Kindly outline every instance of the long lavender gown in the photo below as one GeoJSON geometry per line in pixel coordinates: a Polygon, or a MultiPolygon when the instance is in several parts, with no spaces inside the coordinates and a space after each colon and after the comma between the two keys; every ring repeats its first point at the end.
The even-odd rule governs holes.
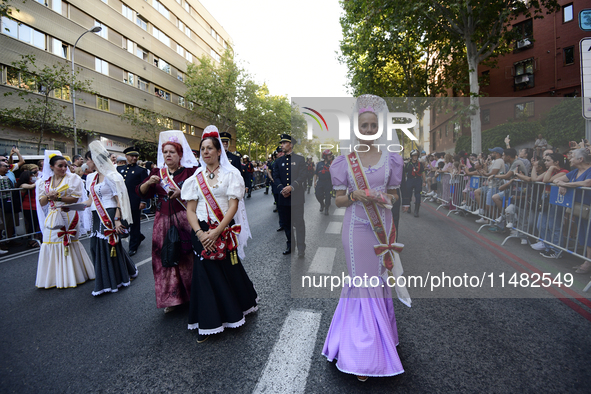
{"type": "MultiPolygon", "coordinates": [[[[356,287],[345,283],[329,329],[322,353],[330,361],[337,359],[337,367],[340,371],[361,376],[377,377],[398,375],[404,371],[397,352],[398,337],[391,290],[380,276],[384,273],[383,258],[376,255],[372,247],[378,243],[362,204],[355,201],[346,211],[343,224],[342,241],[347,262],[349,277],[377,276],[380,280],[378,287],[356,287]]],[[[403,163],[402,157],[394,153],[383,152],[380,160],[374,167],[364,168],[365,175],[371,189],[384,192],[388,189],[398,188],[401,182],[403,163]]],[[[357,190],[345,156],[336,157],[330,169],[334,189],[351,191],[357,190]]],[[[378,207],[385,228],[390,229],[392,218],[391,211],[378,207]]]]}

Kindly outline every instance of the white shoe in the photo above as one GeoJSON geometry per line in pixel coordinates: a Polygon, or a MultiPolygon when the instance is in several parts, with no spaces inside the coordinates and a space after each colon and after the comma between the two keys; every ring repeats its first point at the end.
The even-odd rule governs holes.
{"type": "Polygon", "coordinates": [[[3,255],[9,253],[7,250],[0,249],[0,255],[3,255]]]}
{"type": "Polygon", "coordinates": [[[424,194],[427,196],[428,196],[432,197],[435,193],[436,192],[432,191],[431,192],[424,194]]]}
{"type": "Polygon", "coordinates": [[[482,209],[476,209],[475,211],[469,212],[474,215],[479,215],[484,214],[484,210],[482,209]]]}
{"type": "Polygon", "coordinates": [[[543,242],[541,241],[540,241],[536,243],[531,245],[532,249],[540,251],[541,250],[545,250],[546,248],[543,242]]]}
{"type": "Polygon", "coordinates": [[[495,222],[499,223],[503,220],[503,216],[502,215],[498,217],[495,221],[495,222]]]}
{"type": "Polygon", "coordinates": [[[475,223],[482,224],[488,224],[488,220],[483,218],[481,218],[477,220],[476,219],[475,223]]]}
{"type": "Polygon", "coordinates": [[[432,196],[429,200],[429,202],[435,202],[435,200],[432,196]]]}
{"type": "Polygon", "coordinates": [[[527,243],[527,239],[523,238],[521,240],[521,245],[527,245],[528,241],[527,243]]]}
{"type": "Polygon", "coordinates": [[[507,222],[506,228],[512,228],[513,227],[513,223],[509,222],[508,224],[507,222]]]}

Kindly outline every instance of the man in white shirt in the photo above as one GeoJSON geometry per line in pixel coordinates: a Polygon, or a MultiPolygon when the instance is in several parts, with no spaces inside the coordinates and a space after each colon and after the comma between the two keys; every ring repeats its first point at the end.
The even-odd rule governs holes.
{"type": "MultiPolygon", "coordinates": [[[[498,188],[503,184],[504,180],[493,177],[496,175],[501,175],[505,173],[505,164],[502,158],[504,152],[502,148],[496,147],[490,150],[493,160],[493,161],[489,167],[488,172],[480,171],[481,175],[488,178],[492,176],[488,186],[483,186],[475,191],[475,199],[480,208],[471,213],[478,215],[486,215],[487,217],[491,217],[492,211],[492,196],[498,192],[498,188]],[[483,200],[485,200],[485,209],[483,209],[482,204],[483,200]]],[[[476,220],[476,223],[483,224],[489,223],[486,219],[481,217],[480,219],[476,220]]]]}

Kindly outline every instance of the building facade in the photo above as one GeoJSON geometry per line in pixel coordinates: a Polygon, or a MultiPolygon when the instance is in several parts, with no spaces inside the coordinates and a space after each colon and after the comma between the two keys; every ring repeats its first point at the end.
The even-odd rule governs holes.
{"type": "MultiPolygon", "coordinates": [[[[558,101],[550,98],[567,97],[577,97],[581,95],[581,77],[579,43],[582,38],[591,36],[591,32],[582,31],[579,27],[578,16],[581,10],[591,8],[591,0],[557,0],[561,8],[552,14],[545,14],[543,19],[526,18],[522,16],[512,22],[512,29],[518,29],[521,34],[521,39],[516,41],[512,52],[497,58],[497,65],[493,68],[481,65],[478,70],[480,78],[480,93],[485,97],[481,100],[481,114],[482,132],[506,122],[539,119],[551,109],[558,101]]],[[[436,117],[432,117],[431,145],[432,151],[442,151],[453,152],[457,138],[461,135],[470,135],[470,128],[456,121],[453,116],[441,116],[438,123],[436,117]]]]}
{"type": "MultiPolygon", "coordinates": [[[[113,153],[123,151],[138,134],[129,123],[119,117],[126,112],[137,112],[142,108],[161,114],[167,114],[161,129],[183,129],[191,146],[197,147],[205,122],[192,116],[191,108],[196,104],[185,99],[186,88],[185,82],[188,63],[198,62],[198,57],[208,55],[218,62],[226,49],[231,48],[231,37],[197,0],[27,0],[24,4],[18,3],[19,12],[13,12],[12,18],[2,18],[0,29],[1,106],[7,108],[23,105],[17,95],[4,97],[3,93],[17,91],[21,81],[10,65],[24,54],[34,54],[40,67],[60,62],[70,64],[72,47],[80,35],[96,26],[102,27],[100,33],[89,33],[80,39],[75,50],[75,67],[80,72],[77,79],[93,81],[91,88],[96,94],[77,92],[76,113],[78,128],[95,132],[93,139],[99,138],[113,153]]],[[[12,145],[17,145],[24,154],[36,154],[37,146],[31,142],[36,137],[26,130],[3,127],[0,136],[0,152],[9,151],[12,145]]],[[[51,133],[43,142],[42,149],[58,149],[66,154],[75,154],[73,139],[51,133]]],[[[56,92],[52,98],[67,108],[63,111],[69,116],[72,112],[70,92],[56,92]]],[[[84,151],[89,140],[83,142],[78,153],[84,151]]]]}

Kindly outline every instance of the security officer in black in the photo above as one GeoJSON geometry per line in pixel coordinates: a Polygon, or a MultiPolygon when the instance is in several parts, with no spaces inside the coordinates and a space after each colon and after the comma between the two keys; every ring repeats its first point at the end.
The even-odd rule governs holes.
{"type": "Polygon", "coordinates": [[[415,205],[414,216],[419,218],[419,212],[421,200],[420,194],[422,190],[422,186],[426,185],[425,170],[423,163],[418,160],[419,156],[419,150],[413,149],[410,153],[411,160],[405,164],[403,171],[403,178],[406,178],[406,182],[402,195],[402,206],[404,211],[411,213],[411,209],[410,207],[413,193],[415,197],[415,205]]]}
{"type": "Polygon", "coordinates": [[[281,146],[285,155],[277,159],[274,167],[273,176],[279,192],[278,203],[279,214],[281,217],[287,239],[287,247],[283,254],[286,255],[291,254],[292,236],[292,229],[295,228],[294,236],[297,246],[299,259],[305,257],[305,232],[304,211],[305,185],[307,174],[305,160],[303,156],[292,153],[293,145],[297,142],[287,134],[281,134],[281,146]]]}
{"type": "Polygon", "coordinates": [[[135,255],[140,244],[146,237],[140,231],[141,212],[146,206],[146,202],[142,200],[136,192],[136,187],[140,185],[148,176],[148,171],[144,168],[137,165],[139,153],[135,147],[130,147],[124,150],[128,164],[117,167],[117,171],[123,176],[128,192],[131,207],[133,223],[130,229],[129,256],[135,255]]]}
{"type": "Polygon", "coordinates": [[[329,208],[331,204],[331,198],[332,184],[330,172],[330,168],[332,161],[332,152],[327,149],[322,152],[322,158],[323,160],[317,163],[315,173],[314,179],[315,195],[320,204],[320,212],[324,212],[325,215],[329,215],[329,208]]]}
{"type": "Polygon", "coordinates": [[[233,166],[239,170],[245,182],[246,192],[248,192],[248,187],[246,183],[245,173],[242,167],[242,163],[241,156],[231,152],[229,148],[230,141],[232,136],[229,132],[221,132],[220,137],[223,146],[229,161],[233,166]]]}

